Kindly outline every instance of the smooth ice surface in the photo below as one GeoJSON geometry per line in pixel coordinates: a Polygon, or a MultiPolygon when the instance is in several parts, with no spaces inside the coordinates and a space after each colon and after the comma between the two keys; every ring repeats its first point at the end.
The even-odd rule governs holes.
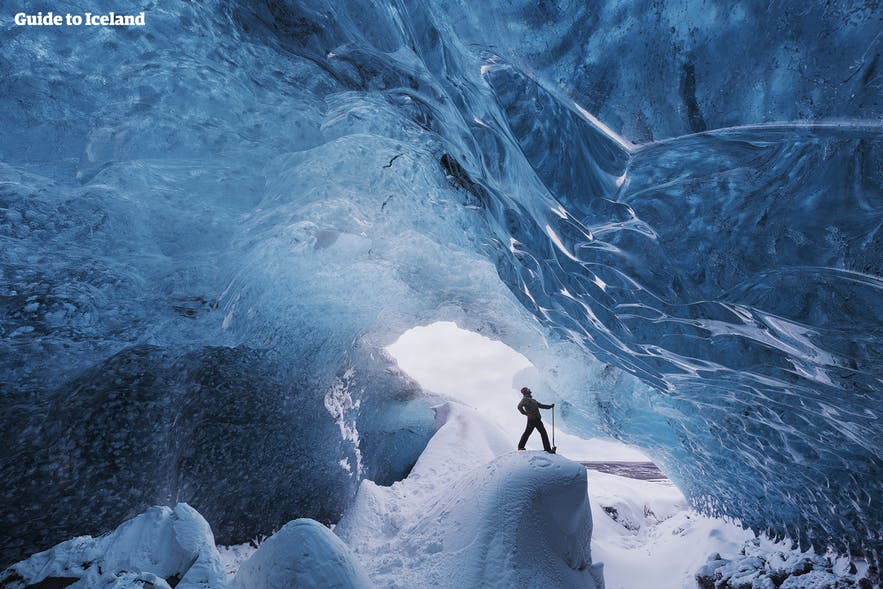
{"type": "MultiPolygon", "coordinates": [[[[364,475],[389,483],[405,474],[430,434],[428,404],[393,368],[381,350],[412,326],[445,320],[501,340],[530,360],[574,433],[617,437],[647,450],[698,508],[806,540],[880,551],[883,489],[881,436],[881,192],[880,15],[873,3],[748,2],[727,10],[702,2],[440,2],[212,1],[131,4],[147,16],[144,28],[18,28],[6,17],[0,25],[0,109],[5,117],[0,152],[0,431],[1,521],[23,532],[2,542],[2,562],[12,562],[82,531],[99,533],[152,504],[186,499],[200,508],[224,542],[241,542],[302,515],[333,522],[346,508],[364,475]],[[304,468],[318,476],[319,491],[300,477],[304,468]],[[291,490],[291,503],[277,501],[279,487],[291,490]]],[[[52,5],[58,13],[116,10],[106,3],[63,0],[52,5]]]]}
{"type": "Polygon", "coordinates": [[[364,480],[354,503],[335,530],[365,565],[375,585],[386,587],[587,587],[603,587],[602,566],[591,559],[592,520],[586,488],[586,471],[580,464],[542,452],[516,452],[504,434],[472,409],[450,402],[436,408],[439,428],[408,477],[390,487],[381,487],[364,480]]]}

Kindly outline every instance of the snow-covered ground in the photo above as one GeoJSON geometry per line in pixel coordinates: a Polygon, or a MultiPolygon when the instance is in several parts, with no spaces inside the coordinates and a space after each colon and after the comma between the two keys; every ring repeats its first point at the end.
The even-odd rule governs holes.
{"type": "MultiPolygon", "coordinates": [[[[755,535],[723,520],[703,517],[692,511],[680,491],[670,483],[650,482],[588,471],[588,491],[595,528],[592,543],[592,560],[603,563],[607,588],[634,589],[649,587],[679,589],[695,586],[693,576],[712,552],[735,555],[745,540],[755,535]]],[[[418,381],[423,387],[477,409],[467,417],[475,421],[473,428],[500,430],[501,452],[513,450],[524,427],[524,418],[514,409],[521,397],[518,389],[522,383],[513,382],[513,378],[530,372],[531,364],[526,358],[500,342],[460,329],[454,323],[438,323],[410,330],[388,349],[403,370],[418,381]]],[[[580,462],[646,462],[650,459],[638,449],[607,439],[585,439],[562,432],[559,428],[555,436],[559,455],[580,462]]],[[[541,450],[539,434],[533,433],[527,449],[541,450]]],[[[537,397],[541,402],[552,403],[557,399],[537,397]]],[[[549,411],[544,413],[550,435],[549,411]]],[[[457,453],[456,444],[446,452],[457,453]]],[[[441,463],[449,458],[439,457],[441,463]]]]}
{"type": "Polygon", "coordinates": [[[602,587],[600,566],[593,566],[589,550],[591,518],[586,492],[586,469],[561,457],[540,452],[516,452],[503,432],[480,417],[476,411],[453,402],[436,407],[439,428],[407,479],[385,488],[364,481],[354,504],[335,529],[365,565],[377,586],[406,588],[415,587],[602,587]]]}
{"type": "Polygon", "coordinates": [[[589,491],[594,523],[592,546],[593,557],[604,563],[607,589],[636,589],[650,587],[661,589],[683,589],[697,586],[693,576],[712,552],[733,556],[737,555],[744,542],[754,537],[753,533],[719,519],[704,517],[689,509],[683,496],[674,485],[626,478],[589,470],[589,491]]]}
{"type": "MultiPolygon", "coordinates": [[[[357,559],[364,564],[377,587],[442,587],[452,570],[464,573],[488,558],[490,553],[461,540],[451,547],[450,538],[461,534],[480,545],[482,517],[487,518],[490,510],[510,511],[510,505],[496,504],[484,508],[483,516],[470,511],[468,515],[458,512],[465,504],[485,501],[478,491],[479,487],[496,484],[489,471],[500,466],[495,461],[510,454],[509,460],[537,461],[552,458],[540,452],[514,453],[513,432],[504,430],[478,412],[453,402],[439,408],[439,430],[408,478],[387,488],[365,481],[355,504],[334,531],[352,548],[357,559]]],[[[592,516],[591,562],[603,564],[603,575],[607,589],[681,589],[696,587],[695,574],[713,552],[732,559],[754,534],[724,520],[701,516],[689,508],[683,495],[672,483],[638,480],[589,470],[586,489],[592,516]]],[[[649,459],[638,450],[611,440],[587,439],[558,434],[559,456],[578,461],[642,462],[649,459]]],[[[252,545],[221,548],[222,561],[231,579],[240,563],[256,550],[252,545]]],[[[491,560],[483,565],[492,570],[504,570],[503,562],[491,560]]],[[[510,461],[507,475],[513,474],[510,461]]]]}
{"type": "MultiPolygon", "coordinates": [[[[716,553],[727,559],[736,558],[746,542],[755,538],[755,534],[725,520],[703,516],[690,509],[682,493],[669,481],[643,481],[590,470],[588,474],[588,492],[594,525],[591,546],[592,561],[603,563],[607,589],[683,589],[696,587],[695,574],[706,562],[709,555],[716,553]]],[[[518,390],[524,384],[536,388],[534,382],[514,382],[530,375],[533,367],[527,359],[502,343],[459,328],[454,323],[443,322],[410,330],[388,349],[402,369],[427,389],[476,409],[462,414],[460,418],[472,420],[471,430],[497,430],[500,440],[499,452],[512,452],[524,426],[524,418],[514,410],[521,396],[518,390]]],[[[649,458],[638,449],[609,439],[585,439],[560,431],[560,424],[555,436],[559,455],[578,462],[649,462],[649,458]]],[[[458,460],[463,443],[453,440],[449,447],[434,441],[432,455],[421,456],[421,463],[458,460]]],[[[539,435],[535,433],[528,444],[528,449],[541,450],[539,435]]],[[[553,403],[557,399],[538,396],[539,401],[553,403]]],[[[550,434],[549,412],[544,412],[550,434]]]]}
{"type": "MultiPolygon", "coordinates": [[[[445,541],[453,528],[464,523],[450,520],[458,502],[483,500],[474,490],[483,480],[490,485],[493,478],[489,471],[500,457],[528,460],[552,459],[541,452],[516,453],[511,436],[476,412],[452,403],[442,409],[442,419],[451,418],[454,422],[439,430],[408,479],[387,488],[365,482],[356,503],[336,529],[363,563],[378,586],[401,587],[443,586],[433,573],[470,569],[473,554],[461,548],[450,550],[445,541]],[[434,571],[435,563],[447,561],[447,566],[434,571]]],[[[729,522],[698,515],[688,507],[682,494],[671,484],[643,481],[587,470],[588,484],[584,489],[589,498],[593,523],[590,560],[602,564],[607,589],[683,589],[696,586],[694,575],[712,552],[735,558],[744,542],[755,535],[729,522]]],[[[616,460],[645,459],[633,449],[608,441],[584,440],[570,452],[575,459],[616,460]]],[[[506,569],[499,560],[485,563],[488,568],[506,569]]],[[[559,449],[566,450],[567,440],[559,438],[559,449]]],[[[478,530],[468,532],[469,538],[480,538],[478,530]]],[[[509,510],[506,504],[488,507],[509,510]]],[[[553,518],[557,515],[552,511],[541,516],[553,518]]],[[[472,519],[478,528],[479,517],[472,519]]],[[[535,550],[543,548],[535,541],[535,550]]]]}
{"type": "MultiPolygon", "coordinates": [[[[200,515],[183,503],[173,509],[159,506],[121,525],[114,533],[98,538],[80,537],[61,544],[3,571],[1,584],[12,588],[59,580],[78,588],[141,589],[145,586],[262,589],[341,587],[353,588],[543,587],[695,589],[695,574],[704,567],[712,579],[719,569],[734,579],[771,577],[773,571],[796,571],[788,587],[827,587],[838,579],[851,579],[848,560],[804,555],[755,538],[753,534],[722,520],[699,516],[688,508],[682,495],[671,483],[637,480],[589,470],[562,455],[512,450],[511,436],[474,410],[452,401],[437,406],[437,431],[408,477],[386,488],[364,480],[355,501],[333,532],[311,520],[294,520],[255,548],[247,545],[216,550],[210,528],[200,515]]],[[[617,456],[611,442],[598,443],[598,452],[614,460],[632,456],[630,448],[617,456]]],[[[593,441],[585,441],[579,451],[591,450],[593,441]]]]}
{"type": "Polygon", "coordinates": [[[776,576],[783,587],[828,587],[831,581],[854,587],[857,572],[847,558],[800,553],[758,537],[731,522],[702,516],[690,509],[682,493],[668,480],[647,481],[585,469],[579,462],[647,462],[647,457],[638,450],[611,440],[585,439],[557,432],[558,455],[540,452],[537,434],[524,453],[514,450],[524,422],[513,410],[519,395],[505,379],[526,366],[503,349],[477,351],[460,344],[460,374],[433,363],[427,367],[440,373],[447,390],[432,389],[453,399],[436,406],[436,431],[408,477],[387,487],[363,480],[355,501],[332,532],[311,519],[288,522],[272,537],[216,550],[209,524],[189,506],[155,507],[101,538],[77,537],[10,567],[0,576],[0,586],[26,587],[51,577],[84,588],[196,587],[264,589],[338,587],[358,588],[567,587],[622,589],[686,589],[698,587],[695,574],[703,569],[708,587],[755,586],[768,589],[776,576]],[[497,363],[495,369],[476,378],[474,370],[497,363]],[[481,358],[480,365],[469,365],[469,358],[481,358]]]}

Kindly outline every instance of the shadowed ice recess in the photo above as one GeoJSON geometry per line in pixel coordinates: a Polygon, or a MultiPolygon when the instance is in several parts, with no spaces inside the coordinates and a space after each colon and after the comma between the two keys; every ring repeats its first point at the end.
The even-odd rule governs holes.
{"type": "MultiPolygon", "coordinates": [[[[410,327],[446,320],[505,342],[536,365],[571,432],[618,437],[647,451],[698,508],[808,542],[879,554],[883,540],[883,428],[880,423],[883,335],[883,143],[879,8],[852,3],[750,2],[725,11],[700,2],[558,2],[208,1],[134,2],[131,12],[146,11],[146,27],[38,29],[0,23],[0,241],[0,446],[0,526],[17,534],[0,538],[0,566],[78,534],[97,534],[157,503],[187,502],[206,517],[221,544],[242,542],[301,516],[337,522],[363,476],[385,484],[405,476],[432,433],[431,401],[382,351],[410,327]]],[[[115,10],[111,2],[54,2],[57,13],[115,10]]],[[[18,11],[17,3],[0,2],[4,16],[18,11]]]]}

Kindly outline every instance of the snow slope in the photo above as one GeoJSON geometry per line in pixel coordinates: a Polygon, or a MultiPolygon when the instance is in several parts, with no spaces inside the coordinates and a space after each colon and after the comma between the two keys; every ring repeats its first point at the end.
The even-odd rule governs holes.
{"type": "MultiPolygon", "coordinates": [[[[437,431],[408,477],[387,488],[364,480],[353,504],[333,533],[315,520],[294,519],[257,548],[233,547],[227,550],[227,579],[208,523],[188,505],[152,508],[102,537],[77,536],[0,572],[0,587],[69,586],[75,589],[100,588],[133,589],[174,587],[192,589],[370,588],[444,588],[577,587],[589,589],[696,589],[696,573],[703,569],[713,576],[715,567],[760,577],[749,565],[795,569],[788,587],[805,587],[811,580],[839,580],[845,587],[856,581],[847,558],[818,557],[755,538],[753,533],[726,521],[702,516],[690,509],[682,493],[670,483],[648,482],[588,470],[562,456],[530,451],[516,452],[509,437],[470,408],[451,402],[435,407],[437,431]]],[[[598,458],[591,453],[592,440],[570,451],[590,453],[582,458],[598,458]]],[[[611,441],[599,445],[599,455],[616,452],[611,441]]]]}
{"type": "Polygon", "coordinates": [[[605,562],[606,589],[683,589],[696,587],[695,574],[713,551],[731,557],[738,554],[744,542],[755,537],[754,533],[722,519],[705,517],[690,509],[682,493],[674,485],[631,479],[589,470],[589,493],[594,523],[592,550],[596,558],[605,562]]]}
{"type": "Polygon", "coordinates": [[[541,453],[513,451],[514,444],[499,429],[483,420],[474,410],[449,402],[436,408],[438,430],[407,479],[384,488],[365,480],[352,506],[334,531],[351,547],[378,587],[587,587],[603,587],[602,564],[592,564],[590,549],[592,517],[586,492],[586,470],[563,457],[541,453]]]}

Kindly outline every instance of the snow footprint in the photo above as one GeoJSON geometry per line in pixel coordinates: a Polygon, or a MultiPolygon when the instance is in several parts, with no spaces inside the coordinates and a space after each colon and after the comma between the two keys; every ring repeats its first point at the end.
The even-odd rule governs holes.
{"type": "Polygon", "coordinates": [[[552,465],[552,461],[548,458],[543,456],[532,456],[530,459],[531,464],[544,468],[552,465]]]}

